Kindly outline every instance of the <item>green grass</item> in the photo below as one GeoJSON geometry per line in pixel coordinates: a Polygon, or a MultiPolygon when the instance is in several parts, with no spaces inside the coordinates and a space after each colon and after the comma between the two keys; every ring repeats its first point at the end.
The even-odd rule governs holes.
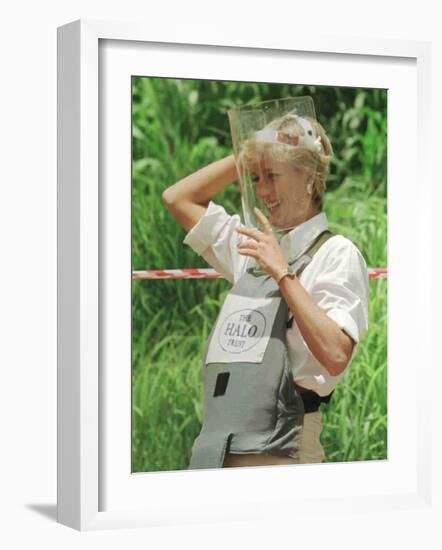
{"type": "MultiPolygon", "coordinates": [[[[328,183],[325,207],[333,231],[343,234],[354,241],[363,253],[368,265],[374,267],[387,265],[386,174],[386,92],[382,90],[192,81],[133,78],[133,179],[132,202],[132,269],[144,269],[206,266],[204,261],[182,243],[185,234],[164,208],[161,198],[162,191],[176,180],[232,151],[226,109],[235,104],[294,95],[313,95],[319,119],[327,129],[336,153],[328,183]]],[[[132,471],[162,471],[184,469],[188,465],[192,444],[200,428],[202,409],[201,360],[207,337],[229,285],[225,280],[133,281],[132,292],[132,374],[133,380],[132,471]]],[[[324,427],[321,439],[326,453],[326,461],[370,460],[387,458],[387,280],[370,281],[370,327],[346,376],[335,391],[331,404],[323,407],[324,427]]],[[[217,198],[231,213],[239,203],[238,186],[232,186],[217,198]]]]}

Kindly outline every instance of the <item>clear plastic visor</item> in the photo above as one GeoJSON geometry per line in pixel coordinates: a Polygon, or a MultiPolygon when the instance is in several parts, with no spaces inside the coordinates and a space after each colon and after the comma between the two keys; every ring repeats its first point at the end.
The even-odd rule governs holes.
{"type": "Polygon", "coordinates": [[[235,155],[240,181],[243,214],[246,226],[261,227],[254,211],[255,206],[267,217],[276,233],[281,235],[297,226],[307,218],[312,207],[312,182],[316,171],[317,153],[321,151],[320,139],[316,134],[312,121],[316,120],[312,99],[308,97],[271,101],[235,110],[229,111],[229,116],[235,155]]]}

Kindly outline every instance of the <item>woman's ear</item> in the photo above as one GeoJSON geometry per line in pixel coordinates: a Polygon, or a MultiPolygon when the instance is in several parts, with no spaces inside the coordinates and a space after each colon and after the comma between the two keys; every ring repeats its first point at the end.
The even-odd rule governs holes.
{"type": "Polygon", "coordinates": [[[315,182],[315,173],[309,173],[307,179],[307,185],[306,187],[307,193],[310,196],[314,195],[313,194],[313,190],[315,182]]]}

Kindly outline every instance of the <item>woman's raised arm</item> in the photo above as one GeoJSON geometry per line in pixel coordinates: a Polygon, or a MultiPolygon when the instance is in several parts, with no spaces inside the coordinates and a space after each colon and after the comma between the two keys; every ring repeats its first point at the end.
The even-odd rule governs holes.
{"type": "Polygon", "coordinates": [[[206,211],[209,203],[213,198],[230,184],[238,179],[235,161],[233,154],[214,162],[180,180],[165,190],[162,195],[164,203],[167,208],[181,226],[188,231],[196,224],[206,211]]]}

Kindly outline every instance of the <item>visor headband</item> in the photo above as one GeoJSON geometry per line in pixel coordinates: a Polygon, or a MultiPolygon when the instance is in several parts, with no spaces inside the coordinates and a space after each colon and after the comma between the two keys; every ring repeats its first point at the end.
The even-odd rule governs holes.
{"type": "Polygon", "coordinates": [[[321,137],[317,135],[309,121],[296,115],[292,115],[304,130],[305,135],[301,136],[276,130],[265,129],[255,132],[254,136],[257,142],[276,143],[290,145],[296,147],[303,147],[318,153],[324,153],[321,141],[321,137]]]}

